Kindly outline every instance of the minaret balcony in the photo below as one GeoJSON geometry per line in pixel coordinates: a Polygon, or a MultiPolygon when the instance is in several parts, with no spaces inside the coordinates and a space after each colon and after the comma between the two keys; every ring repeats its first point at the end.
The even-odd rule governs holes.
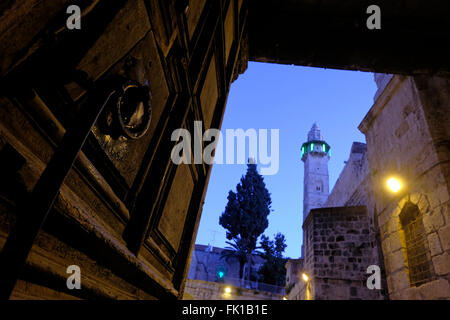
{"type": "Polygon", "coordinates": [[[307,154],[321,155],[322,156],[326,155],[331,156],[331,152],[330,151],[331,147],[324,141],[320,140],[313,140],[306,142],[302,145],[301,150],[301,160],[305,162],[307,154]]]}

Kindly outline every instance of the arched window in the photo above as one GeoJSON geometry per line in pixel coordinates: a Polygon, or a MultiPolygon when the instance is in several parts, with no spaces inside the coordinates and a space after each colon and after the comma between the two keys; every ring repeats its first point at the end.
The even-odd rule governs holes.
{"type": "Polygon", "coordinates": [[[411,202],[407,202],[401,212],[399,218],[405,238],[407,262],[409,274],[409,281],[411,286],[419,286],[422,284],[432,280],[434,276],[433,270],[431,262],[431,257],[425,230],[423,223],[423,219],[422,214],[417,206],[411,202]]]}

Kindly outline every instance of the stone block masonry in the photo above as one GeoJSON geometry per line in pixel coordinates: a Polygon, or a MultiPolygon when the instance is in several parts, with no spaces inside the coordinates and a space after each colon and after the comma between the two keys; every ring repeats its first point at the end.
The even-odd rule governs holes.
{"type": "Polygon", "coordinates": [[[208,281],[187,279],[183,300],[282,300],[284,296],[280,294],[252,289],[245,288],[241,288],[227,284],[208,281]],[[229,293],[224,289],[229,288],[230,292],[229,293]]]}
{"type": "Polygon", "coordinates": [[[383,299],[381,291],[368,289],[366,284],[368,276],[367,271],[368,266],[376,264],[378,260],[373,235],[369,226],[367,211],[365,206],[322,208],[312,210],[303,225],[305,236],[305,256],[304,269],[311,279],[311,290],[312,298],[316,300],[341,299],[352,300],[365,299],[363,300],[383,299]]]}

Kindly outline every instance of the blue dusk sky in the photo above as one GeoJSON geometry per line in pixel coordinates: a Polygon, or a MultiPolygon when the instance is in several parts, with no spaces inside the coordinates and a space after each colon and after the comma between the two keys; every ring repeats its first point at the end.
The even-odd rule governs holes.
{"type": "MultiPolygon", "coordinates": [[[[274,175],[265,175],[264,180],[272,200],[272,210],[269,216],[269,226],[264,233],[272,238],[275,233],[280,232],[286,236],[287,249],[285,253],[287,257],[296,258],[301,256],[302,230],[303,184],[304,168],[301,159],[301,146],[315,121],[318,125],[325,140],[331,147],[331,158],[329,162],[329,179],[331,191],[348,158],[352,142],[365,142],[365,137],[357,128],[372,105],[376,88],[373,73],[336,70],[250,62],[247,71],[232,84],[221,129],[223,135],[227,129],[279,129],[279,171],[274,175]]],[[[235,191],[241,177],[246,171],[246,164],[214,164],[212,170],[196,241],[197,244],[211,244],[217,247],[226,247],[225,229],[219,225],[219,218],[225,208],[229,190],[235,191]]]]}

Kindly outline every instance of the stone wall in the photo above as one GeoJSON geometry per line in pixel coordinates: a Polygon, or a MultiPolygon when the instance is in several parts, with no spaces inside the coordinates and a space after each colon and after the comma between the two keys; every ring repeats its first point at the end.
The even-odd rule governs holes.
{"type": "MultiPolygon", "coordinates": [[[[326,207],[349,206],[366,206],[370,239],[374,246],[373,251],[375,264],[379,266],[381,270],[381,294],[387,298],[387,287],[384,262],[379,231],[376,219],[374,219],[374,202],[373,191],[370,178],[370,171],[366,144],[358,142],[353,142],[349,158],[334,187],[325,205],[326,207]]],[[[384,85],[387,85],[387,81],[384,85]]]]}
{"type": "Polygon", "coordinates": [[[369,223],[366,209],[363,205],[355,207],[344,207],[313,209],[303,225],[306,240],[305,247],[304,269],[310,278],[309,282],[312,299],[382,299],[381,290],[371,290],[367,288],[366,283],[368,276],[366,267],[378,263],[378,257],[375,249],[374,240],[370,233],[369,223]]]}
{"type": "MultiPolygon", "coordinates": [[[[239,261],[235,258],[222,258],[222,252],[226,249],[206,246],[204,245],[196,244],[192,254],[191,261],[189,268],[188,278],[197,280],[212,281],[216,281],[216,273],[219,267],[226,268],[226,277],[232,279],[239,279],[239,261]]],[[[253,255],[250,275],[252,279],[256,280],[257,272],[264,262],[264,259],[257,255],[253,255]]]]}
{"type": "Polygon", "coordinates": [[[378,89],[374,97],[374,100],[375,102],[384,90],[387,85],[392,78],[393,76],[392,74],[374,73],[374,79],[377,85],[378,89]]]}
{"type": "Polygon", "coordinates": [[[303,283],[301,279],[301,274],[304,268],[304,259],[300,258],[301,259],[288,259],[285,266],[286,270],[286,293],[288,300],[304,300],[304,294],[302,291],[303,283]]]}
{"type": "Polygon", "coordinates": [[[324,206],[325,207],[351,206],[366,205],[368,194],[367,186],[368,182],[367,179],[369,174],[369,170],[366,151],[366,144],[358,142],[353,142],[349,158],[333,188],[324,206]]]}
{"type": "Polygon", "coordinates": [[[252,289],[241,288],[225,284],[200,280],[194,280],[188,279],[186,283],[183,299],[186,300],[282,300],[284,296],[283,295],[269,292],[260,291],[252,289]],[[230,288],[232,292],[227,293],[224,288],[230,288]]]}
{"type": "Polygon", "coordinates": [[[379,225],[390,299],[450,299],[449,277],[450,271],[450,210],[448,182],[449,172],[449,109],[450,93],[448,80],[437,78],[420,79],[395,75],[385,88],[359,127],[366,136],[371,182],[374,192],[373,211],[379,225]],[[421,220],[425,231],[423,235],[433,276],[425,283],[417,286],[411,283],[405,236],[399,216],[406,204],[416,205],[422,216],[421,220]],[[397,176],[403,182],[403,187],[398,193],[390,193],[386,187],[386,180],[391,176],[397,176]]]}

